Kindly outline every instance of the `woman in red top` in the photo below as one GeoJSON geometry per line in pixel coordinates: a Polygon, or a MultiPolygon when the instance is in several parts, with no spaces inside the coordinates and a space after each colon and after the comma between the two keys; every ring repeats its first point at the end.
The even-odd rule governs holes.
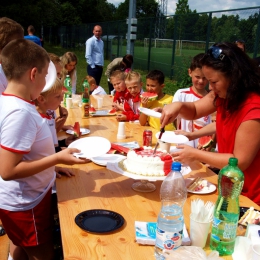
{"type": "Polygon", "coordinates": [[[238,158],[238,163],[245,176],[245,181],[242,194],[248,197],[260,206],[260,71],[251,58],[233,43],[218,43],[211,47],[201,60],[202,70],[210,85],[212,91],[203,98],[193,103],[187,102],[178,102],[165,106],[162,111],[161,124],[162,127],[174,121],[178,114],[182,117],[186,119],[192,120],[217,111],[216,125],[216,129],[218,140],[218,153],[212,154],[204,151],[192,148],[186,145],[178,146],[182,150],[173,154],[175,159],[184,163],[189,163],[189,161],[198,160],[220,169],[228,164],[228,158],[233,157],[238,158]]]}

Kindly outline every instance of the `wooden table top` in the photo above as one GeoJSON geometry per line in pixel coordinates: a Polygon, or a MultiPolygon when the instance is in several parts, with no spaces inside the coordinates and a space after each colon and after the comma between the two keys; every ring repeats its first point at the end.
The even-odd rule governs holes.
{"type": "MultiPolygon", "coordinates": [[[[127,260],[133,259],[135,260],[154,259],[154,246],[140,245],[135,242],[135,229],[134,225],[135,221],[141,221],[156,222],[159,211],[161,206],[159,192],[162,181],[158,181],[154,182],[156,189],[154,192],[144,193],[134,191],[130,186],[136,181],[131,179],[91,162],[83,165],[63,166],[73,170],[75,176],[71,178],[62,177],[56,181],[58,200],[58,205],[64,255],[64,259],[80,259],[84,260],[89,259],[127,260]],[[86,232],[78,227],[75,223],[75,219],[76,215],[90,209],[102,209],[111,210],[117,212],[123,216],[125,220],[123,227],[114,232],[103,234],[95,234],[86,232]]],[[[126,139],[116,140],[118,124],[114,116],[98,117],[93,117],[86,119],[82,119],[80,109],[77,107],[69,110],[69,116],[66,124],[74,124],[77,120],[82,127],[90,128],[90,134],[86,136],[101,136],[110,140],[110,142],[122,142],[137,141],[142,147],[142,136],[144,129],[149,129],[153,131],[153,146],[156,142],[155,133],[158,131],[149,127],[145,127],[135,123],[126,122],[126,139]]],[[[195,177],[200,176],[217,185],[217,175],[199,162],[194,162],[191,166],[192,172],[184,177],[195,177]]],[[[205,201],[211,201],[215,202],[217,198],[217,190],[211,194],[199,195],[189,193],[184,206],[184,217],[186,226],[189,232],[189,220],[191,200],[199,198],[205,201]]],[[[260,208],[246,197],[240,195],[240,206],[253,206],[258,209],[260,208]]],[[[104,109],[111,109],[112,98],[109,96],[104,96],[104,109]]],[[[66,133],[62,132],[58,134],[60,139],[67,137],[66,133]]],[[[205,250],[209,253],[209,238],[205,250]]],[[[92,98],[92,103],[96,108],[96,100],[92,98]]],[[[229,256],[222,259],[233,259],[229,256]]]]}

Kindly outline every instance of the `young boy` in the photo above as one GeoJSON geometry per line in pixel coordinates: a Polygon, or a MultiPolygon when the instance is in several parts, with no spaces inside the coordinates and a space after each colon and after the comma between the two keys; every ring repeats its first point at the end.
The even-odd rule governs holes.
{"type": "Polygon", "coordinates": [[[142,91],[142,85],[141,76],[138,72],[132,71],[131,71],[126,74],[125,80],[125,84],[128,92],[125,96],[125,101],[123,105],[123,112],[116,117],[117,121],[134,121],[139,119],[139,115],[140,115],[138,108],[140,107],[140,104],[141,100],[140,95],[142,91]]]}
{"type": "Polygon", "coordinates": [[[126,74],[122,71],[118,70],[116,70],[111,74],[110,79],[110,81],[113,86],[115,90],[115,95],[114,95],[112,107],[118,111],[123,111],[123,106],[127,92],[125,81],[126,74]]]}
{"type": "MultiPolygon", "coordinates": [[[[147,74],[146,79],[146,88],[147,92],[154,93],[156,93],[158,96],[156,100],[150,101],[149,102],[148,97],[142,97],[141,102],[141,106],[147,108],[151,109],[159,107],[163,107],[165,105],[172,103],[173,98],[174,97],[163,93],[164,83],[164,77],[165,79],[163,72],[159,70],[153,70],[147,74]]],[[[160,130],[160,119],[154,117],[150,117],[142,113],[141,112],[139,119],[140,124],[143,125],[148,125],[158,130],[160,130]]],[[[175,130],[174,124],[170,124],[165,127],[165,130],[169,131],[171,130],[175,130]]]]}
{"type": "Polygon", "coordinates": [[[51,212],[51,189],[55,180],[55,174],[54,167],[57,163],[72,165],[76,163],[85,163],[87,160],[77,158],[73,156],[73,152],[79,152],[79,149],[66,149],[58,153],[55,153],[53,142],[50,130],[48,126],[38,113],[33,102],[40,94],[45,84],[50,60],[46,51],[41,47],[30,41],[23,39],[10,41],[1,52],[1,59],[2,67],[8,81],[7,87],[0,99],[0,155],[1,161],[0,176],[0,218],[7,234],[10,240],[10,253],[12,258],[17,259],[30,259],[49,260],[53,259],[52,230],[52,226],[53,220],[51,212]]]}
{"type": "MultiPolygon", "coordinates": [[[[179,101],[184,102],[193,102],[198,100],[207,94],[206,86],[208,85],[208,81],[202,72],[202,69],[200,64],[200,60],[205,54],[201,53],[193,57],[192,61],[188,70],[189,75],[192,81],[192,85],[190,88],[186,88],[177,90],[173,98],[173,102],[179,101]]],[[[207,117],[200,118],[194,121],[190,120],[186,120],[178,117],[177,120],[177,129],[183,130],[187,132],[193,132],[200,129],[211,122],[210,116],[205,116],[207,117]]],[[[193,147],[198,147],[198,139],[193,140],[188,143],[193,147]]]]}
{"type": "Polygon", "coordinates": [[[105,95],[107,94],[104,89],[100,86],[99,87],[96,83],[95,77],[94,79],[92,76],[86,76],[86,78],[90,86],[90,90],[92,95],[105,95]]]}
{"type": "MultiPolygon", "coordinates": [[[[24,36],[24,30],[22,26],[20,24],[13,20],[6,17],[2,17],[1,19],[0,17],[0,53],[7,43],[8,43],[12,40],[17,39],[22,39],[24,36]]],[[[0,63],[0,95],[3,93],[7,86],[7,80],[2,68],[2,67],[0,63]]]]}

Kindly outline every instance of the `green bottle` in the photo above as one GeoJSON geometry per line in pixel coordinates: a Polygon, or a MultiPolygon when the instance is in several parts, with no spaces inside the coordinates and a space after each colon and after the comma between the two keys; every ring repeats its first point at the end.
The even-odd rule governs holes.
{"type": "Polygon", "coordinates": [[[214,214],[211,233],[210,244],[210,249],[218,251],[221,256],[227,255],[231,255],[233,253],[234,249],[237,227],[239,216],[240,211],[239,204],[239,196],[243,187],[244,181],[244,175],[242,171],[238,168],[238,158],[230,158],[228,165],[221,169],[219,173],[218,180],[218,187],[219,193],[217,201],[215,205],[214,214]]]}
{"type": "Polygon", "coordinates": [[[66,108],[66,98],[71,98],[72,96],[72,90],[71,79],[69,75],[66,75],[66,78],[64,80],[64,86],[67,90],[64,94],[64,105],[66,108]]]}

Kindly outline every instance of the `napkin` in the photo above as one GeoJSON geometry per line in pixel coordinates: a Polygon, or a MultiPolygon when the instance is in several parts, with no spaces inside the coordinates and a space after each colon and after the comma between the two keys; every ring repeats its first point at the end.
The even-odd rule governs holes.
{"type": "Polygon", "coordinates": [[[233,260],[250,259],[252,258],[252,251],[251,246],[252,244],[249,238],[248,237],[238,236],[237,236],[235,241],[235,245],[233,255],[232,253],[233,260]]]}

